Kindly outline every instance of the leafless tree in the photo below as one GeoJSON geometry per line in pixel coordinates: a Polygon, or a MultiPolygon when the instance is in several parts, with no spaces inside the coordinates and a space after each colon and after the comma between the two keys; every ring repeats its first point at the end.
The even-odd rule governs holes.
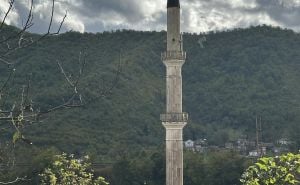
{"type": "MultiPolygon", "coordinates": [[[[32,101],[29,98],[29,94],[31,86],[31,80],[27,79],[27,84],[23,86],[20,100],[11,100],[12,104],[8,106],[9,97],[9,93],[12,86],[11,82],[14,80],[16,70],[14,61],[9,60],[11,55],[19,50],[29,47],[41,40],[49,36],[59,34],[67,14],[64,15],[56,31],[52,32],[54,12],[55,10],[55,0],[52,0],[52,6],[50,15],[50,19],[47,30],[44,34],[37,36],[28,33],[29,29],[34,25],[33,20],[33,12],[34,4],[33,0],[29,0],[29,9],[25,18],[22,22],[22,27],[18,30],[14,32],[7,32],[6,30],[8,26],[6,22],[9,16],[12,12],[15,4],[15,0],[8,0],[8,9],[4,14],[2,20],[0,20],[0,65],[7,66],[7,70],[8,74],[6,79],[2,82],[0,80],[0,125],[1,131],[8,129],[14,129],[13,142],[14,143],[18,140],[22,140],[30,145],[32,143],[22,135],[21,129],[25,123],[31,123],[38,120],[38,118],[41,113],[37,110],[33,109],[32,101]]],[[[0,167],[13,168],[15,161],[13,147],[5,141],[1,140],[0,147],[0,167]]],[[[15,179],[4,182],[0,181],[0,184],[12,184],[27,180],[26,177],[16,177],[15,179]]]]}
{"type": "MultiPolygon", "coordinates": [[[[28,33],[29,29],[34,25],[34,18],[33,14],[34,2],[33,0],[29,0],[30,3],[27,15],[23,21],[22,27],[18,31],[7,34],[6,30],[7,26],[6,22],[9,15],[14,10],[15,0],[8,0],[8,8],[3,17],[0,23],[0,65],[7,66],[7,77],[2,81],[0,81],[0,131],[10,130],[14,131],[12,142],[22,141],[28,144],[32,144],[32,142],[23,135],[22,130],[24,128],[41,122],[49,114],[63,109],[67,109],[85,106],[96,99],[106,96],[111,93],[112,90],[118,82],[121,70],[121,54],[115,77],[109,85],[100,87],[93,98],[86,98],[82,96],[81,81],[87,61],[85,52],[79,53],[78,62],[78,70],[77,75],[70,75],[63,65],[63,62],[57,60],[57,65],[58,69],[70,88],[70,96],[62,100],[60,104],[51,107],[45,110],[41,110],[41,108],[35,105],[31,98],[31,89],[33,85],[30,75],[22,87],[21,93],[17,99],[10,99],[9,95],[12,90],[12,84],[15,78],[16,72],[15,62],[10,60],[10,56],[19,50],[30,47],[48,36],[58,35],[60,32],[66,18],[67,12],[62,18],[55,32],[52,32],[53,28],[53,20],[55,12],[55,0],[51,0],[52,2],[51,12],[49,15],[49,21],[47,31],[39,36],[28,33]]],[[[2,153],[9,152],[7,147],[0,146],[0,158],[3,157],[0,161],[0,165],[14,165],[14,158],[10,154],[7,159],[2,153]]],[[[29,180],[25,177],[16,177],[16,178],[7,182],[0,182],[0,184],[13,184],[22,181],[29,180]]]]}
{"type": "MultiPolygon", "coordinates": [[[[59,26],[55,32],[51,32],[51,28],[53,27],[53,21],[55,6],[55,0],[52,0],[52,5],[50,19],[46,33],[43,34],[36,38],[34,38],[29,34],[26,32],[34,25],[33,20],[33,8],[34,4],[33,0],[30,0],[30,5],[29,10],[27,16],[24,21],[22,19],[23,24],[20,30],[9,35],[1,35],[0,46],[0,61],[5,64],[7,65],[11,65],[14,63],[8,60],[7,59],[7,55],[8,56],[12,53],[18,50],[29,46],[37,42],[46,37],[51,35],[55,35],[59,34],[62,26],[64,22],[67,15],[67,12],[64,16],[61,21],[59,26]]],[[[3,32],[7,18],[14,8],[15,0],[9,0],[9,4],[8,9],[5,14],[0,24],[0,34],[3,32]]]]}
{"type": "MultiPolygon", "coordinates": [[[[31,142],[22,135],[21,128],[40,122],[45,115],[60,110],[84,106],[92,101],[85,101],[79,87],[86,64],[86,52],[80,52],[78,60],[78,74],[71,77],[64,67],[62,62],[58,61],[58,68],[68,84],[72,88],[69,88],[72,92],[69,98],[63,100],[60,105],[56,105],[46,110],[40,110],[40,108],[35,106],[32,100],[30,98],[31,80],[29,77],[26,83],[23,87],[18,101],[12,101],[11,105],[7,106],[0,106],[0,122],[4,121],[11,124],[6,127],[0,125],[0,129],[4,129],[13,127],[15,131],[13,142],[20,140],[30,144],[31,142]]],[[[2,84],[0,82],[0,103],[7,100],[7,96],[11,87],[11,84],[14,79],[16,70],[14,66],[14,62],[8,60],[8,56],[18,50],[28,47],[45,38],[48,36],[57,35],[59,34],[66,17],[67,13],[63,16],[59,25],[55,32],[51,32],[53,25],[53,20],[55,9],[55,0],[52,0],[52,5],[47,32],[37,37],[34,37],[26,31],[33,26],[33,0],[29,0],[30,2],[29,10],[23,25],[19,31],[7,36],[1,35],[2,39],[0,42],[0,64],[6,65],[9,72],[6,79],[2,84]]],[[[110,85],[103,87],[96,93],[97,95],[94,99],[108,95],[117,83],[121,69],[121,54],[115,77],[110,85]]],[[[6,25],[5,22],[9,14],[13,9],[15,0],[9,0],[9,4],[8,9],[3,18],[0,25],[0,35],[6,25]]]]}
{"type": "MultiPolygon", "coordinates": [[[[34,24],[33,17],[34,0],[29,0],[30,3],[26,18],[21,22],[23,22],[22,27],[17,31],[8,33],[4,33],[6,26],[7,28],[6,21],[10,13],[14,10],[15,0],[8,0],[8,8],[4,15],[0,24],[0,64],[7,66],[7,70],[9,74],[4,82],[0,86],[0,103],[6,102],[6,96],[9,91],[11,87],[11,82],[14,78],[16,69],[13,61],[9,61],[9,56],[14,53],[21,49],[29,47],[39,41],[49,36],[59,34],[62,26],[65,20],[67,13],[63,16],[58,28],[55,32],[51,32],[53,25],[53,20],[55,8],[55,0],[52,0],[52,4],[50,16],[47,30],[44,34],[37,36],[33,36],[27,32],[34,24]]],[[[14,141],[19,139],[26,140],[19,130],[24,122],[31,122],[36,121],[41,113],[37,113],[33,108],[32,103],[29,99],[29,93],[31,82],[29,78],[27,84],[23,86],[20,100],[18,101],[15,100],[9,108],[6,106],[0,105],[0,121],[5,121],[10,123],[16,131],[14,137],[14,141]]]]}

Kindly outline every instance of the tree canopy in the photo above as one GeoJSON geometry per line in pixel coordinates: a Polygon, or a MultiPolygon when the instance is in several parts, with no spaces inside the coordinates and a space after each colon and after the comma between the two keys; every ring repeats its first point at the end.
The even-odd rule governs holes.
{"type": "Polygon", "coordinates": [[[64,154],[60,155],[56,155],[54,160],[53,163],[40,174],[41,180],[41,185],[68,185],[72,184],[85,185],[107,185],[110,183],[107,183],[103,177],[94,177],[93,170],[89,169],[91,164],[86,161],[87,159],[88,161],[88,156],[82,159],[76,159],[75,160],[74,155],[69,155],[64,154]]]}
{"type": "Polygon", "coordinates": [[[273,157],[268,157],[260,158],[254,165],[249,167],[242,176],[241,181],[243,185],[258,185],[262,184],[269,185],[295,185],[300,183],[300,154],[295,154],[290,153],[279,156],[273,157]]]}

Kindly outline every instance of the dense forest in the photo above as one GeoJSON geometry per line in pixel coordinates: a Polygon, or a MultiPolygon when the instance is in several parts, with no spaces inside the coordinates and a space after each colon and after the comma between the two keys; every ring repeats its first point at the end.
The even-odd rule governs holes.
{"type": "MultiPolygon", "coordinates": [[[[36,173],[46,162],[43,157],[49,159],[51,154],[59,152],[73,153],[79,156],[89,154],[94,162],[112,164],[97,171],[106,177],[114,185],[132,185],[145,183],[158,185],[163,184],[164,166],[164,130],[158,116],[165,111],[165,70],[159,54],[165,49],[166,32],[147,32],[123,30],[95,34],[71,32],[49,37],[12,55],[11,59],[16,61],[16,70],[7,101],[12,102],[20,98],[22,87],[30,75],[31,81],[30,95],[35,109],[45,109],[57,105],[70,94],[70,88],[58,66],[57,61],[61,63],[68,75],[77,76],[80,65],[77,61],[81,51],[85,54],[87,62],[78,87],[84,101],[89,103],[81,107],[57,112],[46,116],[41,123],[29,125],[23,128],[23,134],[33,142],[32,147],[18,141],[13,151],[20,163],[30,162],[38,167],[32,168],[19,168],[20,173],[36,173]],[[119,62],[121,62],[121,72],[114,88],[105,96],[98,97],[99,92],[115,83],[119,62]]],[[[295,142],[295,149],[300,147],[300,88],[299,84],[300,74],[300,34],[287,30],[266,26],[258,26],[243,29],[197,34],[185,33],[183,37],[187,60],[183,68],[183,98],[184,110],[190,114],[190,120],[184,131],[184,140],[206,138],[211,145],[224,146],[225,142],[234,141],[242,136],[255,139],[255,120],[257,116],[262,117],[262,138],[266,143],[285,137],[295,142]]],[[[249,162],[238,154],[229,152],[213,153],[205,156],[186,151],[185,160],[185,185],[203,184],[226,185],[238,184],[238,178],[249,162]]],[[[0,65],[0,82],[4,83],[8,74],[6,65],[0,65]]],[[[12,140],[13,133],[2,129],[1,134],[1,142],[12,140]]],[[[16,28],[7,27],[7,34],[16,28]]]]}

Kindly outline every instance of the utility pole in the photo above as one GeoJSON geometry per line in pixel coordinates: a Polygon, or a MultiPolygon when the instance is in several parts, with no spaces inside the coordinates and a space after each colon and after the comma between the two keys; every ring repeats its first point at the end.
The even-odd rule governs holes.
{"type": "Polygon", "coordinates": [[[259,145],[259,137],[258,124],[258,118],[256,115],[256,150],[259,155],[261,155],[259,153],[260,149],[258,148],[260,148],[259,145]]]}
{"type": "Polygon", "coordinates": [[[261,141],[262,143],[262,118],[260,115],[259,119],[257,115],[256,118],[256,149],[259,155],[259,157],[262,157],[263,155],[263,147],[261,141]]]}

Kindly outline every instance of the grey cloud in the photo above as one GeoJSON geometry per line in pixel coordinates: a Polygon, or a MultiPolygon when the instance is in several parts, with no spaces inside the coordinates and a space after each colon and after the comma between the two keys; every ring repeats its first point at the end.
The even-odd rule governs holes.
{"type": "Polygon", "coordinates": [[[260,7],[260,11],[264,11],[265,12],[273,19],[278,22],[285,27],[296,27],[300,30],[300,2],[296,0],[288,0],[284,1],[280,0],[257,0],[257,4],[258,3],[260,7]]]}
{"type": "Polygon", "coordinates": [[[130,22],[136,22],[144,18],[144,14],[141,10],[141,4],[142,4],[140,0],[89,0],[87,1],[81,0],[84,6],[80,8],[81,13],[83,13],[86,15],[92,16],[96,16],[100,14],[101,13],[105,13],[111,11],[111,12],[115,12],[120,15],[127,19],[130,22]]]}
{"type": "MultiPolygon", "coordinates": [[[[294,29],[296,31],[300,31],[300,0],[191,0],[187,2],[186,9],[192,9],[195,5],[199,7],[197,11],[198,17],[202,23],[198,25],[203,25],[204,29],[199,28],[200,31],[215,30],[230,29],[238,27],[247,27],[252,25],[265,24],[279,26],[286,28],[294,29]],[[191,4],[190,6],[187,4],[191,4]]],[[[184,14],[186,16],[185,21],[189,14],[188,12],[184,14]]],[[[187,26],[191,25],[188,20],[187,26]]]]}
{"type": "MultiPolygon", "coordinates": [[[[36,33],[45,33],[47,32],[50,21],[51,10],[51,6],[45,8],[46,11],[40,12],[32,12],[33,16],[33,22],[32,20],[33,25],[28,31],[36,33]]],[[[25,0],[26,1],[15,1],[14,6],[14,11],[16,11],[17,12],[19,16],[19,20],[13,23],[13,25],[22,28],[26,21],[27,21],[30,10],[30,5],[29,1],[25,0]]],[[[61,21],[63,16],[62,15],[58,16],[56,13],[54,14],[59,21],[56,21],[56,19],[53,20],[51,28],[51,32],[56,32],[59,27],[61,21]]],[[[62,27],[62,32],[67,31],[66,27],[62,27]]],[[[33,4],[37,6],[37,3],[33,4]]]]}
{"type": "Polygon", "coordinates": [[[184,21],[184,27],[189,28],[188,31],[197,32],[201,31],[202,32],[212,30],[217,30],[230,29],[238,26],[242,27],[246,27],[252,24],[255,19],[251,20],[247,20],[242,17],[246,14],[253,16],[255,18],[256,13],[253,9],[253,7],[246,3],[246,1],[241,0],[239,5],[231,1],[217,0],[201,0],[203,1],[195,0],[189,1],[183,1],[183,9],[186,9],[183,13],[184,21]],[[195,14],[192,19],[191,14],[195,14]]]}
{"type": "MultiPolygon", "coordinates": [[[[183,26],[182,27],[184,32],[203,32],[213,30],[231,29],[238,27],[247,27],[251,25],[268,24],[294,29],[296,31],[300,31],[300,0],[181,0],[183,26]]],[[[59,26],[59,21],[65,10],[68,10],[68,17],[63,29],[66,30],[72,29],[78,31],[97,32],[106,30],[117,29],[157,30],[159,31],[166,28],[166,0],[56,0],[57,7],[56,12],[59,16],[55,19],[53,27],[59,26]],[[148,10],[153,4],[155,9],[148,10]]],[[[35,26],[31,31],[38,32],[42,32],[46,29],[48,22],[49,11],[51,7],[47,7],[40,13],[44,16],[35,15],[35,26]]],[[[21,17],[25,17],[28,10],[23,3],[19,3],[15,5],[21,17]]],[[[47,0],[35,0],[37,4],[45,2],[47,0]]]]}
{"type": "MultiPolygon", "coordinates": [[[[68,7],[69,12],[78,16],[81,20],[79,21],[84,21],[86,31],[93,32],[97,31],[101,31],[111,29],[143,29],[142,27],[144,24],[146,30],[153,29],[160,29],[162,26],[162,21],[165,13],[158,11],[152,16],[155,17],[155,20],[149,20],[145,21],[147,17],[144,11],[147,9],[145,1],[135,0],[87,0],[89,1],[81,0],[73,0],[82,5],[81,6],[75,5],[70,1],[60,0],[60,3],[64,4],[65,7],[68,7]],[[115,23],[111,20],[119,20],[117,19],[124,21],[121,23],[115,23]],[[109,18],[107,17],[109,14],[109,18]]],[[[153,3],[157,3],[157,1],[153,1],[153,3]]]]}

